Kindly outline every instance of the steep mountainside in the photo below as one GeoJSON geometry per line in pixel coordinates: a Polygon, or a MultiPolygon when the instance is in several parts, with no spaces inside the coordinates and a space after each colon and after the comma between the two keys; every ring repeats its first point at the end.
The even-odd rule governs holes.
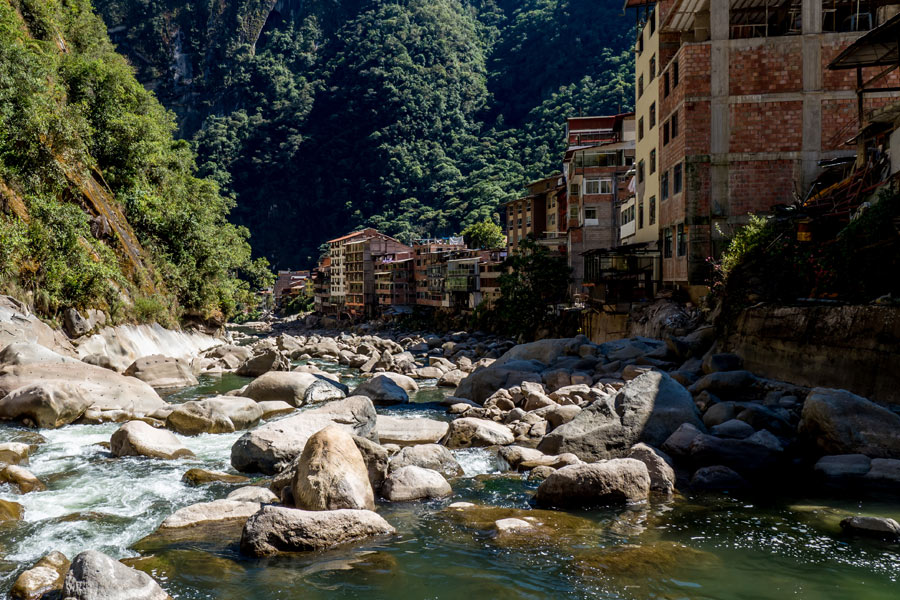
{"type": "Polygon", "coordinates": [[[621,14],[621,3],[611,0],[209,0],[97,0],[118,47],[137,67],[139,78],[178,114],[182,134],[195,140],[203,172],[215,178],[238,202],[233,218],[253,232],[255,248],[281,267],[310,265],[322,240],[364,222],[400,236],[455,233],[470,223],[497,216],[497,204],[513,196],[528,181],[557,169],[565,116],[628,110],[633,98],[630,54],[631,22],[621,14]]]}
{"type": "Polygon", "coordinates": [[[66,307],[100,308],[116,319],[160,319],[168,322],[183,317],[220,320],[244,298],[250,289],[236,275],[259,273],[264,265],[251,263],[246,231],[226,221],[232,201],[219,193],[216,182],[195,177],[194,154],[186,142],[174,139],[175,119],[138,82],[124,58],[116,53],[107,36],[106,29],[88,0],[0,0],[0,291],[29,299],[44,316],[53,317],[66,307]]]}

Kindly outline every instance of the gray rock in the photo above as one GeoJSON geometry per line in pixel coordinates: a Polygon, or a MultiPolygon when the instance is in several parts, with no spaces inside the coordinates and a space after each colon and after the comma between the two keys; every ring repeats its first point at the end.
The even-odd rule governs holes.
{"type": "Polygon", "coordinates": [[[159,526],[159,530],[171,530],[215,524],[232,523],[236,522],[242,524],[260,509],[260,504],[255,502],[248,502],[231,499],[224,499],[190,505],[176,511],[164,520],[159,526]]]}
{"type": "Polygon", "coordinates": [[[231,461],[235,469],[242,472],[260,472],[271,475],[279,472],[301,454],[310,436],[333,423],[340,425],[355,435],[372,439],[378,437],[375,431],[376,415],[372,401],[363,396],[354,396],[346,399],[329,403],[317,408],[303,411],[296,415],[265,424],[245,434],[232,446],[231,461]]]}
{"type": "Polygon", "coordinates": [[[67,334],[73,338],[77,338],[87,334],[92,328],[90,322],[81,315],[77,309],[73,308],[68,308],[63,313],[63,326],[67,334]]]}
{"type": "Polygon", "coordinates": [[[720,353],[718,354],[710,354],[705,357],[702,364],[703,372],[707,374],[717,372],[736,371],[741,369],[743,365],[743,360],[735,354],[729,353],[720,353]]]}
{"type": "Polygon", "coordinates": [[[166,418],[166,426],[171,429],[183,435],[198,435],[202,433],[229,433],[253,427],[259,422],[263,414],[262,408],[252,399],[232,396],[220,396],[201,400],[189,401],[177,406],[166,418]]]}
{"type": "Polygon", "coordinates": [[[540,485],[535,498],[540,505],[562,508],[586,507],[595,505],[618,504],[646,501],[649,497],[651,482],[645,463],[638,460],[627,458],[620,458],[595,463],[566,466],[549,475],[540,485]]]}
{"type": "Polygon", "coordinates": [[[844,455],[834,455],[824,456],[814,465],[814,471],[819,474],[828,479],[833,479],[844,480],[850,478],[861,477],[868,473],[871,468],[872,460],[867,456],[860,454],[848,454],[844,455]]]}
{"type": "MultiPolygon", "coordinates": [[[[521,369],[528,366],[518,363],[507,363],[507,367],[499,367],[496,362],[490,367],[477,369],[460,382],[454,395],[474,401],[481,405],[498,390],[511,388],[520,385],[524,382],[532,382],[541,383],[541,377],[537,372],[521,369]]],[[[543,366],[539,364],[537,368],[541,370],[543,366]]]]}
{"type": "Polygon", "coordinates": [[[124,374],[138,379],[145,382],[155,389],[168,389],[185,387],[197,385],[198,381],[192,372],[191,365],[187,360],[159,355],[151,355],[136,359],[125,371],[124,374]]]}
{"type": "Polygon", "coordinates": [[[271,371],[260,375],[246,387],[242,394],[258,402],[267,401],[283,401],[295,407],[303,406],[308,388],[320,380],[317,376],[311,373],[299,372],[271,371]]]}
{"type": "Polygon", "coordinates": [[[201,355],[205,358],[215,359],[224,369],[230,370],[234,370],[247,361],[252,357],[252,350],[245,346],[227,345],[223,345],[210,349],[201,355]]]}
{"type": "Polygon", "coordinates": [[[226,500],[229,500],[248,503],[267,504],[277,503],[279,499],[272,491],[266,488],[257,486],[244,486],[232,491],[226,496],[226,500]]]}
{"type": "Polygon", "coordinates": [[[721,465],[714,465],[712,466],[702,467],[695,472],[691,480],[691,488],[696,490],[705,491],[719,491],[744,490],[750,488],[749,484],[742,476],[732,469],[721,465]]]}
{"type": "Polygon", "coordinates": [[[884,458],[900,458],[900,416],[866,399],[844,390],[815,388],[809,394],[804,404],[798,431],[824,454],[864,454],[871,457],[884,458]]]}
{"type": "Polygon", "coordinates": [[[292,486],[293,497],[297,507],[312,510],[359,509],[374,510],[374,495],[367,466],[350,433],[336,425],[330,425],[311,436],[305,446],[297,466],[292,486]]]}
{"type": "Polygon", "coordinates": [[[80,554],[75,557],[65,578],[62,594],[63,600],[171,600],[170,596],[147,574],[128,567],[100,552],[89,550],[80,554]]]}
{"type": "Polygon", "coordinates": [[[408,465],[392,471],[384,482],[382,493],[385,499],[394,502],[400,502],[424,499],[444,498],[452,493],[451,487],[439,472],[413,465],[408,465]]]}
{"type": "Polygon", "coordinates": [[[375,494],[380,493],[381,488],[388,472],[389,462],[391,454],[387,447],[362,437],[353,435],[353,440],[361,454],[367,469],[369,481],[375,494]]]}
{"type": "Polygon", "coordinates": [[[707,466],[714,465],[723,465],[742,473],[758,473],[767,472],[778,465],[783,456],[783,449],[775,438],[769,432],[761,431],[745,439],[735,439],[721,438],[704,434],[698,435],[693,441],[690,448],[690,457],[695,464],[707,466]]]}
{"type": "Polygon", "coordinates": [[[389,470],[397,470],[407,466],[416,466],[436,471],[446,477],[455,477],[463,475],[463,470],[451,452],[444,446],[436,444],[424,444],[403,448],[390,459],[389,470]]]}
{"type": "Polygon", "coordinates": [[[318,379],[307,387],[304,396],[303,401],[305,405],[318,404],[338,400],[345,398],[346,394],[344,390],[333,382],[325,379],[318,379]]]}
{"type": "Polygon", "coordinates": [[[483,419],[464,417],[451,422],[447,434],[442,443],[452,449],[460,448],[479,447],[498,445],[508,445],[513,443],[515,439],[511,431],[504,425],[483,419]]]}
{"type": "Polygon", "coordinates": [[[186,457],[193,457],[194,453],[182,444],[175,435],[165,429],[156,429],[142,421],[129,421],[120,427],[112,436],[110,442],[110,449],[112,454],[117,457],[130,456],[141,456],[171,460],[186,457]]]}
{"type": "Polygon", "coordinates": [[[283,353],[274,349],[270,349],[249,359],[245,362],[237,369],[236,374],[241,376],[252,377],[258,377],[270,371],[290,371],[291,366],[289,358],[283,353]]]}
{"type": "Polygon", "coordinates": [[[331,511],[310,511],[274,506],[265,506],[244,524],[240,545],[242,554],[254,557],[268,556],[282,552],[294,552],[320,550],[378,535],[393,535],[397,531],[381,517],[372,511],[343,509],[331,511]]]}
{"type": "Polygon", "coordinates": [[[691,393],[696,395],[704,390],[721,397],[736,397],[745,395],[755,387],[758,382],[757,378],[751,373],[743,370],[735,371],[714,372],[706,375],[688,388],[691,393]]]}
{"type": "Polygon", "coordinates": [[[652,491],[664,494],[670,494],[674,492],[676,478],[674,470],[671,465],[671,459],[660,450],[643,443],[638,443],[630,449],[627,457],[638,460],[645,464],[649,475],[652,491]]]}
{"type": "Polygon", "coordinates": [[[70,563],[66,556],[58,551],[54,551],[43,557],[31,568],[21,573],[9,591],[9,600],[48,600],[61,593],[65,577],[70,567],[70,563]]]}
{"type": "Polygon", "coordinates": [[[403,446],[422,444],[431,444],[440,441],[447,433],[449,426],[448,422],[424,418],[403,418],[384,415],[378,415],[376,428],[380,443],[391,443],[403,446]]]}
{"type": "Polygon", "coordinates": [[[353,396],[365,396],[371,399],[376,406],[387,406],[401,404],[405,404],[409,402],[409,397],[406,391],[391,379],[383,375],[379,375],[359,385],[352,393],[353,396]]]}
{"type": "Polygon", "coordinates": [[[40,428],[56,428],[73,422],[82,416],[93,403],[93,399],[85,395],[78,387],[62,382],[51,382],[36,383],[18,388],[0,400],[0,419],[15,419],[32,423],[40,428]]]}
{"type": "Polygon", "coordinates": [[[900,525],[895,519],[879,517],[855,516],[843,519],[840,523],[842,530],[846,533],[861,536],[892,541],[896,541],[900,540],[900,525]]]}
{"type": "Polygon", "coordinates": [[[614,398],[600,398],[583,410],[571,421],[556,428],[541,441],[538,448],[548,454],[573,453],[583,460],[596,460],[623,456],[634,443],[642,441],[653,446],[661,446],[682,424],[687,423],[703,429],[696,406],[687,390],[663,372],[650,371],[625,384],[614,398]]]}
{"type": "Polygon", "coordinates": [[[710,431],[713,435],[736,439],[744,439],[754,434],[755,430],[751,425],[741,420],[735,419],[731,419],[720,424],[713,426],[710,431]]]}
{"type": "Polygon", "coordinates": [[[702,431],[693,425],[686,423],[677,429],[662,445],[662,450],[671,456],[686,457],[690,454],[690,447],[696,437],[702,434],[702,431]]]}

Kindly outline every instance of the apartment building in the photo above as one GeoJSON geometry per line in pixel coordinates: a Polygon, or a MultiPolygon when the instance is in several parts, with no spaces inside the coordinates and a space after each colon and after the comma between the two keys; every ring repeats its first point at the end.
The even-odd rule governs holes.
{"type": "Polygon", "coordinates": [[[566,134],[567,148],[563,163],[563,174],[567,196],[566,230],[568,263],[572,271],[572,289],[575,294],[584,294],[584,252],[599,248],[613,248],[619,244],[619,206],[628,196],[628,181],[626,174],[631,170],[635,155],[635,113],[608,116],[574,117],[567,120],[566,134]]]}
{"type": "Polygon", "coordinates": [[[377,304],[376,293],[375,266],[381,257],[402,254],[412,256],[412,248],[387,235],[371,230],[375,233],[353,238],[344,244],[344,266],[346,283],[345,306],[351,317],[370,317],[374,315],[377,304]]]}
{"type": "Polygon", "coordinates": [[[858,78],[853,71],[827,70],[827,65],[865,32],[897,13],[897,0],[666,0],[659,2],[628,0],[626,6],[652,10],[659,43],[656,67],[658,138],[656,168],[659,174],[658,209],[663,281],[701,295],[709,282],[711,258],[719,257],[733,231],[747,222],[750,215],[801,199],[821,170],[820,162],[854,156],[856,151],[850,140],[866,113],[896,100],[898,83],[896,71],[882,82],[884,91],[869,94],[858,102],[856,88],[878,74],[878,69],[864,69],[858,78]]]}
{"type": "Polygon", "coordinates": [[[557,196],[566,190],[561,175],[557,174],[526,184],[527,195],[503,204],[506,217],[504,221],[508,252],[515,252],[523,238],[529,237],[538,241],[549,239],[557,240],[555,246],[560,246],[559,231],[561,217],[559,213],[557,196]],[[551,231],[553,236],[549,237],[551,231]]]}
{"type": "Polygon", "coordinates": [[[378,256],[374,261],[376,302],[382,312],[393,307],[397,311],[401,306],[405,308],[415,304],[414,258],[411,251],[378,256]]]}
{"type": "Polygon", "coordinates": [[[414,258],[414,278],[416,299],[415,304],[424,306],[439,307],[443,305],[443,287],[440,279],[441,264],[445,255],[450,252],[467,248],[462,237],[450,237],[450,238],[428,239],[422,239],[414,241],[412,246],[414,258]]]}

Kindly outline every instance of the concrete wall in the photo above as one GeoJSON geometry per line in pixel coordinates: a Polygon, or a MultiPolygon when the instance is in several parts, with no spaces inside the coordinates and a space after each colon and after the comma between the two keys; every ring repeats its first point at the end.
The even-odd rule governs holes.
{"type": "Polygon", "coordinates": [[[724,351],[733,351],[744,358],[745,368],[761,376],[805,386],[831,387],[845,389],[878,402],[889,404],[900,404],[900,307],[865,305],[826,307],[756,307],[743,311],[721,341],[724,351]]]}

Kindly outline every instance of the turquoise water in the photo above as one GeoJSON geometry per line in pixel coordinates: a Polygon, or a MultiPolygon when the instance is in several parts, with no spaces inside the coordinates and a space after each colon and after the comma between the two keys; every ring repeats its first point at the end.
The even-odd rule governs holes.
{"type": "MultiPolygon", "coordinates": [[[[306,598],[465,599],[613,598],[730,599],[895,599],[900,597],[900,546],[842,537],[837,523],[848,514],[874,514],[900,518],[900,504],[785,497],[749,501],[720,496],[680,497],[668,503],[576,513],[533,511],[530,501],[536,485],[516,474],[503,474],[496,456],[488,450],[467,450],[456,453],[467,474],[452,481],[453,497],[436,502],[379,505],[378,511],[396,527],[399,535],[329,552],[250,560],[240,556],[237,546],[238,532],[223,532],[206,540],[171,543],[140,542],[171,512],[190,504],[224,497],[234,486],[219,484],[196,488],[181,483],[182,473],[193,467],[230,471],[230,447],[241,433],[182,438],[198,457],[174,461],[112,458],[99,443],[108,441],[116,424],[72,426],[40,433],[48,440],[33,454],[30,467],[49,487],[48,491],[18,496],[0,487],[0,498],[25,505],[25,521],[0,525],[0,594],[6,591],[19,573],[52,549],[61,550],[70,557],[87,547],[102,550],[154,575],[175,599],[268,600],[306,598]],[[492,526],[495,519],[532,516],[540,523],[536,534],[497,539],[492,526]],[[475,502],[476,509],[449,509],[448,504],[460,501],[475,502]]],[[[400,415],[448,418],[434,403],[447,392],[436,388],[427,381],[413,406],[378,410],[400,415]]],[[[218,394],[244,385],[248,380],[230,376],[203,379],[198,386],[169,397],[172,402],[218,394]]],[[[0,425],[0,439],[15,439],[29,434],[20,428],[0,425]]],[[[346,369],[316,360],[318,365],[345,375],[343,381],[352,387],[356,381],[346,369]]]]}

